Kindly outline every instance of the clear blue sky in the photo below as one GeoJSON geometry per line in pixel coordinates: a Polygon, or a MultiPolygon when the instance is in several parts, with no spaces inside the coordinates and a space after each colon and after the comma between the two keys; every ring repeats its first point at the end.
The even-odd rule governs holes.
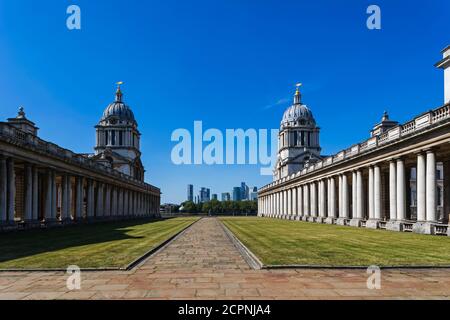
{"type": "Polygon", "coordinates": [[[271,177],[259,176],[259,165],[209,166],[176,166],[171,163],[170,153],[174,143],[169,140],[175,128],[192,128],[194,120],[202,120],[205,128],[277,128],[286,104],[273,105],[278,101],[291,98],[295,82],[303,82],[303,100],[312,110],[321,129],[321,142],[324,154],[331,154],[367,138],[369,130],[387,108],[393,119],[403,122],[424,111],[441,105],[443,101],[443,74],[432,66],[441,58],[440,50],[450,43],[450,2],[446,0],[420,1],[247,1],[243,0],[187,1],[96,0],[48,1],[0,0],[0,120],[14,116],[19,105],[24,105],[28,116],[40,127],[41,137],[78,152],[91,152],[94,144],[94,127],[107,104],[112,101],[115,81],[124,80],[125,100],[132,108],[139,122],[142,135],[143,162],[147,170],[147,181],[162,188],[164,202],[179,202],[185,200],[187,183],[212,188],[213,194],[229,191],[243,181],[259,187],[271,181],[271,177]],[[66,8],[72,4],[80,5],[82,13],[82,31],[69,31],[66,27],[66,8]],[[366,8],[371,4],[380,5],[382,12],[382,29],[371,31],[366,28],[366,8]]]}

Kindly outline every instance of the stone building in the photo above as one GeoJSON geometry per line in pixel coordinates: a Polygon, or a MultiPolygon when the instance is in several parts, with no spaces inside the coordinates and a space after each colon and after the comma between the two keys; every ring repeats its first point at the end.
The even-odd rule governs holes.
{"type": "Polygon", "coordinates": [[[293,105],[284,114],[280,133],[279,160],[275,169],[274,181],[260,189],[258,195],[258,216],[334,224],[430,234],[450,235],[449,220],[450,204],[450,45],[442,51],[444,57],[435,66],[444,70],[444,104],[436,109],[424,112],[406,123],[402,124],[390,120],[386,112],[381,121],[372,129],[370,139],[356,144],[331,156],[319,156],[318,131],[311,113],[302,107],[300,98],[296,98],[293,105]],[[314,162],[307,165],[306,161],[292,162],[296,155],[302,154],[298,140],[291,131],[289,138],[284,137],[288,131],[296,130],[301,120],[310,120],[308,130],[317,134],[317,139],[304,146],[313,148],[309,153],[314,155],[314,162]]]}
{"type": "Polygon", "coordinates": [[[294,97],[293,105],[284,112],[280,127],[278,143],[279,147],[277,161],[274,170],[274,180],[281,179],[301,170],[309,165],[313,164],[321,159],[320,154],[321,149],[319,139],[320,129],[317,125],[311,110],[301,101],[301,94],[299,89],[300,85],[298,85],[294,97]]]}
{"type": "Polygon", "coordinates": [[[79,154],[38,138],[38,128],[26,116],[24,110],[20,108],[17,117],[8,119],[7,122],[0,122],[0,230],[34,227],[109,219],[122,219],[140,217],[158,216],[160,204],[160,189],[144,182],[144,169],[140,160],[139,140],[140,136],[132,110],[122,102],[122,94],[119,86],[116,95],[116,101],[107,107],[97,127],[97,141],[94,154],[79,154]]]}

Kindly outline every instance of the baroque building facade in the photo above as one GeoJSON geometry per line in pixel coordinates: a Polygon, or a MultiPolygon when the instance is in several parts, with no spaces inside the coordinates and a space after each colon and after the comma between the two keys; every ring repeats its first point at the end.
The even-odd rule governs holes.
{"type": "Polygon", "coordinates": [[[122,93],[119,85],[115,101],[106,108],[100,121],[96,127],[97,133],[96,138],[95,154],[80,154],[66,149],[38,137],[38,128],[26,116],[24,110],[20,108],[17,117],[8,119],[7,122],[0,122],[0,230],[4,230],[66,224],[77,222],[88,222],[97,220],[138,218],[159,216],[161,189],[144,182],[144,168],[140,159],[140,135],[132,110],[122,102],[122,93]]]}
{"type": "MultiPolygon", "coordinates": [[[[403,124],[390,120],[386,112],[380,122],[372,129],[370,138],[362,143],[358,143],[331,156],[320,156],[320,145],[314,145],[315,156],[314,161],[309,163],[299,161],[289,167],[295,157],[289,157],[288,154],[298,154],[298,138],[286,145],[283,137],[279,146],[280,151],[273,182],[261,188],[258,193],[258,216],[362,227],[450,236],[449,218],[450,210],[450,45],[442,51],[444,57],[434,66],[444,70],[444,105],[424,113],[403,124]],[[293,149],[292,153],[286,152],[284,148],[293,149]],[[285,163],[288,169],[282,169],[285,163]]],[[[290,127],[295,126],[298,119],[313,119],[311,113],[294,111],[302,106],[299,99],[284,113],[280,135],[287,131],[283,125],[285,118],[289,119],[290,127]]],[[[315,122],[311,121],[308,129],[316,130],[315,122]]]]}

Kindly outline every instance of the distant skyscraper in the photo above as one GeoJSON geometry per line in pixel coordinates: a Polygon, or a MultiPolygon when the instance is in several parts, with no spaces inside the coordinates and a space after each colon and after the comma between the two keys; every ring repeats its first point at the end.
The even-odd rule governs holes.
{"type": "Polygon", "coordinates": [[[212,200],[218,200],[218,198],[217,194],[212,194],[212,200]]]}
{"type": "Polygon", "coordinates": [[[249,197],[249,188],[246,184],[245,182],[241,182],[241,195],[240,200],[247,200],[249,197]]]}
{"type": "Polygon", "coordinates": [[[226,193],[222,193],[221,196],[221,201],[230,201],[231,199],[230,193],[228,192],[224,192],[226,193]]]}
{"type": "Polygon", "coordinates": [[[250,200],[252,201],[257,200],[257,192],[251,192],[250,195],[249,201],[250,200]]]}
{"type": "Polygon", "coordinates": [[[194,201],[194,197],[193,192],[194,192],[193,190],[194,188],[192,184],[188,184],[187,187],[187,201],[194,201]]]}
{"type": "Polygon", "coordinates": [[[200,189],[199,196],[199,202],[203,203],[206,202],[210,201],[210,189],[203,187],[200,189]]]}
{"type": "Polygon", "coordinates": [[[242,188],[240,187],[234,187],[233,190],[233,201],[241,201],[242,199],[242,188]]]}

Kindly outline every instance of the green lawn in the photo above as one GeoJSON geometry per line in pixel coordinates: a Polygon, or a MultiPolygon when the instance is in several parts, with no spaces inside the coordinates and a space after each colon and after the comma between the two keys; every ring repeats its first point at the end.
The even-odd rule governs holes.
{"type": "Polygon", "coordinates": [[[63,228],[56,228],[45,230],[32,230],[23,232],[0,234],[0,269],[47,268],[66,268],[70,265],[76,265],[82,268],[117,267],[124,267],[151,249],[172,236],[198,219],[187,217],[162,220],[150,221],[146,220],[103,223],[63,228]]]}
{"type": "Polygon", "coordinates": [[[253,217],[249,218],[227,218],[220,218],[230,230],[266,265],[282,265],[295,264],[299,265],[364,266],[370,265],[387,266],[426,265],[450,265],[450,237],[424,235],[331,225],[253,217]]]}

